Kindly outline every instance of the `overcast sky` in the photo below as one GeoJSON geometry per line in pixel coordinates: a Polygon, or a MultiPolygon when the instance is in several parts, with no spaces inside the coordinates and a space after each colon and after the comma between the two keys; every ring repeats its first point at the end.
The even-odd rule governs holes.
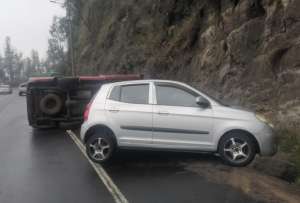
{"type": "Polygon", "coordinates": [[[65,11],[59,5],[51,3],[47,0],[1,0],[0,9],[0,53],[3,54],[4,41],[6,36],[10,36],[12,41],[13,46],[23,53],[27,56],[29,56],[32,49],[38,50],[41,56],[44,57],[46,56],[47,44],[47,40],[49,36],[49,28],[51,24],[54,15],[63,16],[65,15],[65,11]]]}

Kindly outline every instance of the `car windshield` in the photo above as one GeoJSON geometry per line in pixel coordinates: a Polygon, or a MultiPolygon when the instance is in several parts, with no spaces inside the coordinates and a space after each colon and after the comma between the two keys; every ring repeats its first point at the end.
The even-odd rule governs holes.
{"type": "Polygon", "coordinates": [[[201,93],[203,95],[209,98],[214,101],[220,105],[225,106],[229,106],[229,104],[227,104],[223,101],[222,100],[217,98],[213,96],[212,96],[205,91],[201,89],[201,90],[198,88],[192,87],[201,93]]]}

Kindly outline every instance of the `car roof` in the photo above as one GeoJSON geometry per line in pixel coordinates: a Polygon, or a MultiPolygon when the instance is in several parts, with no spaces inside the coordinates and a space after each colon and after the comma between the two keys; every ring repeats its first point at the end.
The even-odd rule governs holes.
{"type": "Polygon", "coordinates": [[[172,84],[186,87],[186,88],[194,90],[194,91],[199,93],[204,97],[211,101],[212,103],[212,105],[219,105],[217,101],[216,101],[212,98],[204,93],[185,83],[184,83],[177,81],[170,80],[152,79],[148,79],[144,80],[136,80],[117,82],[109,83],[104,85],[107,89],[111,89],[109,88],[117,86],[122,85],[132,85],[137,84],[154,83],[161,83],[172,84]]]}
{"type": "Polygon", "coordinates": [[[164,83],[184,85],[186,86],[186,84],[182,83],[183,82],[169,80],[153,79],[148,79],[146,80],[133,80],[118,82],[109,83],[108,85],[114,86],[121,85],[136,84],[153,83],[153,82],[160,83],[164,83]]]}

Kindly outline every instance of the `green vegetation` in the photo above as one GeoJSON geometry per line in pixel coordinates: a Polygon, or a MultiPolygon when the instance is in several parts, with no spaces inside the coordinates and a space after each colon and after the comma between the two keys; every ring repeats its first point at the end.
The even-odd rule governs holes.
{"type": "Polygon", "coordinates": [[[66,44],[68,32],[68,23],[66,17],[60,17],[54,16],[52,24],[50,28],[50,37],[48,40],[47,61],[48,69],[48,73],[50,68],[50,72],[58,72],[67,75],[70,71],[68,68],[68,64],[67,59],[68,61],[68,56],[66,48],[66,44]]]}
{"type": "Polygon", "coordinates": [[[30,57],[24,57],[22,53],[17,50],[12,44],[10,37],[6,37],[5,44],[3,52],[3,56],[0,55],[0,83],[7,83],[13,85],[13,86],[25,81],[30,77],[36,74],[40,74],[46,71],[46,65],[45,61],[40,60],[39,53],[32,49],[30,57]]]}
{"type": "Polygon", "coordinates": [[[279,130],[280,137],[279,138],[279,150],[287,154],[289,158],[289,159],[295,166],[298,172],[296,183],[300,185],[300,137],[297,133],[297,131],[293,131],[288,129],[281,129],[283,130],[279,130]]]}
{"type": "Polygon", "coordinates": [[[21,83],[27,81],[31,77],[40,77],[57,76],[61,76],[65,73],[67,65],[66,54],[64,50],[64,42],[66,39],[64,31],[65,21],[62,19],[58,19],[56,16],[53,21],[53,25],[51,26],[50,33],[49,45],[46,60],[40,59],[39,54],[36,50],[32,50],[30,57],[24,57],[22,53],[17,50],[12,44],[11,40],[9,36],[5,38],[5,44],[3,52],[3,57],[0,53],[0,83],[4,83],[16,86],[21,83]]]}

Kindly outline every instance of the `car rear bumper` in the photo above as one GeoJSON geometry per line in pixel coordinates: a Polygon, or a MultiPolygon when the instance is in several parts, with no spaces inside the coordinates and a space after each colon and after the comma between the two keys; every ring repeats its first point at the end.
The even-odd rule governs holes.
{"type": "Polygon", "coordinates": [[[87,123],[85,121],[81,126],[80,135],[80,137],[82,141],[83,143],[85,139],[85,135],[88,129],[87,123]]]}

